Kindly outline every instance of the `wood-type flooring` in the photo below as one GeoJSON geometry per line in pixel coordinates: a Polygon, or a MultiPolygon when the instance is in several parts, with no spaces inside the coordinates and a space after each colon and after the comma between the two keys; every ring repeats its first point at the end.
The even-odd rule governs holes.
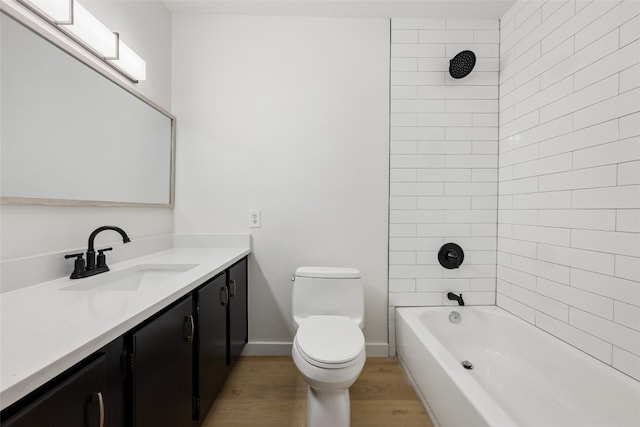
{"type": "MultiPolygon", "coordinates": [[[[306,384],[299,374],[291,357],[241,357],[234,367],[213,406],[203,423],[203,427],[306,427],[305,411],[306,397],[306,384]]],[[[434,427],[413,390],[398,361],[390,358],[368,358],[362,373],[356,382],[350,389],[352,427],[434,427]]]]}

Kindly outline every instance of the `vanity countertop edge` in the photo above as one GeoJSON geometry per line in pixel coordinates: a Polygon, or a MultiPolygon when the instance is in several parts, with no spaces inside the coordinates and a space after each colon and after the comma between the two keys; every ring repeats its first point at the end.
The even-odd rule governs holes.
{"type": "Polygon", "coordinates": [[[0,294],[0,366],[0,409],[4,409],[144,321],[251,253],[250,246],[227,248],[176,248],[164,250],[111,265],[109,272],[93,277],[112,275],[142,265],[193,265],[193,267],[170,279],[158,282],[157,286],[147,286],[134,290],[115,290],[105,286],[88,289],[73,290],[73,286],[79,285],[92,278],[72,280],[67,277],[0,294]]]}

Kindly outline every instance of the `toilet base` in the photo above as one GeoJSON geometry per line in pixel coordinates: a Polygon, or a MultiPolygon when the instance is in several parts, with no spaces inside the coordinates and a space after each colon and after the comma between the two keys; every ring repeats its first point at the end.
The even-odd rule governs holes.
{"type": "Polygon", "coordinates": [[[307,427],[350,427],[350,405],[349,390],[345,389],[332,391],[327,391],[319,390],[308,387],[307,394],[307,402],[306,411],[307,427]]]}

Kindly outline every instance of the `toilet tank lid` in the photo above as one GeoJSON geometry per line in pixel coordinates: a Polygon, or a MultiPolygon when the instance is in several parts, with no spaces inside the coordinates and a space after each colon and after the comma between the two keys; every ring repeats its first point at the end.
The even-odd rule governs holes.
{"type": "Polygon", "coordinates": [[[351,279],[360,278],[361,274],[359,270],[354,268],[334,267],[312,266],[305,266],[296,268],[295,277],[318,278],[342,278],[351,279]]]}

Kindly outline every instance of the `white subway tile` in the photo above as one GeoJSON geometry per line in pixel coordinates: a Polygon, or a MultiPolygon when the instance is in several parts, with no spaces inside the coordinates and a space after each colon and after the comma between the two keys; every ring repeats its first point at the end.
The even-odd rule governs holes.
{"type": "MultiPolygon", "coordinates": [[[[593,251],[543,244],[538,244],[537,259],[547,261],[555,264],[578,268],[585,270],[592,271],[600,273],[613,275],[614,271],[614,256],[611,254],[593,251]]],[[[572,237],[576,231],[577,230],[573,230],[572,237]]]]}
{"type": "Polygon", "coordinates": [[[488,126],[497,127],[499,124],[499,115],[496,113],[477,113],[473,115],[473,126],[488,126]]]}
{"type": "MultiPolygon", "coordinates": [[[[471,236],[497,236],[497,224],[471,224],[471,236]]],[[[483,263],[490,264],[495,264],[495,254],[492,261],[487,261],[483,263]]],[[[473,258],[468,257],[470,261],[473,258]]],[[[479,261],[475,263],[480,263],[479,261]]]]}
{"type": "Polygon", "coordinates": [[[446,19],[446,28],[449,30],[471,29],[480,30],[497,30],[499,27],[499,20],[495,19],[446,19]]]}
{"type": "Polygon", "coordinates": [[[534,309],[511,298],[499,292],[496,296],[496,304],[500,307],[520,318],[534,325],[535,319],[535,311],[534,309]]]}
{"type": "MultiPolygon", "coordinates": [[[[517,164],[522,164],[529,161],[539,158],[539,144],[533,144],[527,146],[521,147],[508,151],[500,150],[499,161],[500,166],[503,167],[509,166],[517,164]]],[[[513,175],[513,168],[511,168],[511,172],[513,175]]]]}
{"type": "Polygon", "coordinates": [[[462,237],[456,239],[456,243],[467,250],[496,250],[496,241],[495,237],[462,237]]]}
{"type": "Polygon", "coordinates": [[[429,292],[466,291],[470,289],[470,280],[467,278],[435,278],[431,279],[418,279],[416,282],[416,288],[418,292],[429,292]]]}
{"type": "Polygon", "coordinates": [[[498,205],[497,196],[472,196],[472,208],[475,210],[496,210],[498,205]]]}
{"type": "Polygon", "coordinates": [[[417,141],[390,141],[390,154],[394,155],[399,154],[417,154],[417,141]]]}
{"type": "Polygon", "coordinates": [[[499,43],[500,36],[500,32],[497,30],[474,30],[474,43],[499,43]]]}
{"type": "Polygon", "coordinates": [[[621,349],[613,345],[613,351],[612,366],[617,369],[637,380],[640,381],[640,356],[631,353],[621,349]]]}
{"type": "Polygon", "coordinates": [[[439,306],[443,304],[442,295],[440,292],[412,292],[408,293],[391,293],[389,296],[389,305],[397,307],[408,306],[439,306]]]}
{"type": "Polygon", "coordinates": [[[456,140],[458,141],[427,140],[424,138],[426,140],[417,142],[417,146],[418,154],[471,154],[472,150],[471,141],[466,141],[456,140]]]}
{"type": "Polygon", "coordinates": [[[445,155],[444,166],[448,168],[493,168],[497,167],[498,155],[445,155]]]}
{"type": "Polygon", "coordinates": [[[446,128],[445,134],[446,140],[467,140],[490,141],[497,141],[498,137],[498,127],[454,127],[452,128],[446,128]]]}
{"type": "Polygon", "coordinates": [[[415,155],[393,154],[390,157],[390,168],[413,168],[444,167],[444,156],[440,155],[415,155]]]}
{"type": "Polygon", "coordinates": [[[434,197],[419,197],[417,201],[417,208],[422,210],[443,209],[471,209],[471,198],[467,197],[455,197],[451,196],[441,197],[434,197]]]}
{"type": "Polygon", "coordinates": [[[619,118],[619,122],[620,136],[621,139],[630,137],[640,135],[640,112],[639,112],[619,118]]]}
{"type": "MultiPolygon", "coordinates": [[[[572,200],[572,191],[559,191],[557,192],[553,192],[513,195],[512,206],[515,209],[564,209],[571,208],[572,200]]],[[[589,206],[573,206],[588,208],[589,206]]],[[[594,191],[592,190],[583,190],[586,191],[594,191]]]]}
{"type": "MultiPolygon", "coordinates": [[[[451,210],[446,212],[444,222],[449,223],[489,223],[494,224],[497,220],[497,214],[495,210],[491,209],[482,210],[474,208],[470,210],[451,210]]],[[[473,196],[474,198],[479,197],[487,197],[491,198],[495,196],[473,196]]],[[[495,242],[491,242],[491,246],[495,247],[495,242]]]]}
{"type": "Polygon", "coordinates": [[[618,47],[618,31],[616,30],[608,34],[586,48],[573,54],[569,54],[560,62],[556,65],[545,70],[541,75],[541,87],[547,87],[597,61],[607,55],[615,51],[618,47]]]}
{"type": "MultiPolygon", "coordinates": [[[[510,224],[533,225],[538,225],[538,210],[523,210],[517,209],[513,210],[505,209],[501,209],[499,212],[499,223],[510,224]]],[[[549,224],[540,224],[543,225],[551,225],[549,224]]],[[[557,210],[551,210],[555,212],[557,210]]]]}
{"type": "Polygon", "coordinates": [[[417,172],[417,181],[422,182],[467,182],[471,181],[471,169],[419,169],[417,172]]]}
{"type": "Polygon", "coordinates": [[[390,194],[397,196],[407,196],[411,195],[415,196],[430,195],[444,195],[444,186],[440,183],[390,183],[390,194]]]}
{"type": "Polygon", "coordinates": [[[466,182],[468,183],[445,183],[444,186],[445,186],[444,193],[446,195],[453,195],[457,196],[464,195],[478,196],[487,195],[496,195],[496,183],[470,182],[472,183],[466,182]]]}
{"type": "Polygon", "coordinates": [[[399,86],[395,85],[391,86],[391,90],[390,97],[392,100],[401,99],[418,99],[418,87],[409,85],[405,86],[399,86]]]}
{"type": "Polygon", "coordinates": [[[628,21],[620,27],[620,47],[624,46],[640,38],[640,15],[637,15],[636,17],[628,21]]]}
{"type": "MultiPolygon", "coordinates": [[[[640,210],[636,209],[625,209],[623,210],[617,210],[616,221],[616,231],[640,233],[640,210]]],[[[637,165],[640,167],[640,164],[637,165]]]]}
{"type": "MultiPolygon", "coordinates": [[[[536,176],[555,173],[570,170],[572,165],[572,157],[571,152],[534,160],[514,165],[513,170],[513,174],[514,178],[518,178],[536,176]]],[[[540,191],[544,191],[541,188],[540,191]]]]}
{"type": "MultiPolygon", "coordinates": [[[[574,71],[568,72],[564,69],[570,64],[562,64],[566,59],[574,54],[574,45],[572,39],[569,39],[544,55],[516,74],[515,79],[515,85],[519,86],[533,78],[539,75],[541,76],[541,87],[546,87],[553,83],[562,79],[573,73],[574,71]],[[555,76],[548,76],[547,70],[552,69],[557,66],[563,72],[555,76]],[[546,79],[553,77],[553,81],[549,81],[545,80],[543,85],[543,75],[546,75],[546,79]]],[[[538,45],[531,48],[538,51],[538,55],[540,55],[538,45]]]]}
{"type": "Polygon", "coordinates": [[[580,230],[573,230],[571,236],[571,247],[586,249],[594,251],[606,252],[612,254],[626,255],[640,257],[640,235],[637,233],[628,233],[608,231],[580,230]]]}
{"type": "Polygon", "coordinates": [[[596,44],[599,38],[608,33],[615,28],[626,22],[639,13],[640,4],[636,1],[626,1],[621,3],[598,19],[591,25],[578,32],[575,36],[576,51],[588,45],[596,44]]]}
{"type": "Polygon", "coordinates": [[[502,139],[513,136],[518,139],[517,135],[537,126],[541,123],[540,118],[540,112],[541,111],[537,110],[520,117],[500,126],[499,138],[502,139]]]}
{"type": "Polygon", "coordinates": [[[596,167],[546,175],[539,177],[539,191],[545,191],[564,190],[584,188],[591,188],[612,186],[616,186],[617,176],[617,168],[614,164],[609,166],[596,167]]]}
{"type": "MultiPolygon", "coordinates": [[[[499,45],[494,43],[488,43],[484,44],[476,43],[471,46],[477,58],[499,58],[499,45]]],[[[452,58],[461,51],[468,50],[470,47],[468,43],[460,42],[462,43],[451,42],[447,41],[445,52],[446,57],[452,58]]],[[[462,81],[466,80],[466,76],[462,81]]],[[[497,78],[496,83],[497,85],[497,78]]]]}
{"type": "Polygon", "coordinates": [[[448,71],[449,67],[449,61],[445,58],[418,58],[418,71],[425,71],[429,72],[436,71],[442,72],[444,71],[448,71]]]}
{"type": "MultiPolygon", "coordinates": [[[[497,171],[494,169],[472,169],[472,177],[471,181],[476,182],[497,182],[497,171]]],[[[476,150],[476,144],[474,141],[474,153],[476,150]]],[[[480,151],[485,151],[484,149],[480,151]]],[[[485,150],[488,151],[490,150],[485,150]]]]}
{"type": "Polygon", "coordinates": [[[564,322],[568,322],[569,307],[567,305],[538,293],[516,286],[512,286],[510,296],[518,301],[536,309],[538,311],[563,321],[564,322]]]}
{"type": "Polygon", "coordinates": [[[615,75],[584,88],[574,92],[570,95],[560,99],[540,109],[540,122],[546,122],[584,108],[598,103],[603,100],[616,96],[618,93],[618,76],[615,75]]]}
{"type": "Polygon", "coordinates": [[[490,292],[494,294],[496,290],[496,282],[495,278],[470,278],[470,291],[481,291],[490,292]]]}
{"type": "Polygon", "coordinates": [[[391,34],[391,44],[406,43],[410,43],[412,44],[419,43],[419,30],[399,29],[392,29],[391,34]]]}
{"type": "Polygon", "coordinates": [[[440,265],[437,256],[438,252],[434,250],[435,251],[420,251],[416,253],[416,264],[436,265],[440,265]]]}
{"type": "Polygon", "coordinates": [[[607,342],[568,324],[555,319],[542,313],[537,312],[535,322],[536,326],[544,330],[577,348],[601,360],[606,363],[611,363],[612,355],[612,345],[607,342]]]}
{"type": "Polygon", "coordinates": [[[623,93],[617,96],[604,100],[574,113],[574,129],[579,129],[626,115],[634,113],[640,110],[640,87],[623,93]]]}
{"type": "Polygon", "coordinates": [[[500,152],[503,153],[518,148],[526,146],[571,132],[573,130],[572,126],[573,120],[571,116],[565,116],[550,122],[541,124],[538,126],[520,133],[519,134],[500,141],[500,152]]]}
{"type": "Polygon", "coordinates": [[[439,127],[392,127],[390,132],[391,140],[442,140],[445,136],[445,128],[439,127]]]}
{"type": "Polygon", "coordinates": [[[416,252],[412,251],[389,251],[389,263],[398,265],[409,264],[416,264],[416,252]]]}
{"type": "Polygon", "coordinates": [[[473,97],[473,87],[469,86],[420,86],[418,89],[418,95],[420,99],[469,99],[473,97]]]}
{"type": "Polygon", "coordinates": [[[419,224],[417,227],[417,235],[421,237],[436,237],[445,235],[458,237],[459,236],[471,236],[471,228],[470,224],[419,224]]]}
{"type": "Polygon", "coordinates": [[[473,30],[419,30],[419,44],[444,43],[473,43],[473,30]]]}
{"type": "Polygon", "coordinates": [[[404,197],[392,196],[389,198],[390,202],[390,209],[416,209],[417,205],[417,197],[404,197]]]}
{"type": "Polygon", "coordinates": [[[407,57],[411,58],[420,57],[445,57],[445,44],[391,44],[391,58],[400,57],[407,57]]]}
{"type": "Polygon", "coordinates": [[[580,150],[573,153],[573,168],[585,168],[590,167],[595,170],[594,166],[605,165],[631,161],[640,160],[640,136],[630,138],[580,150]]]}
{"type": "Polygon", "coordinates": [[[420,113],[418,116],[418,126],[443,126],[447,127],[460,126],[473,126],[473,114],[469,113],[420,113]]]}
{"type": "Polygon", "coordinates": [[[455,112],[470,113],[498,113],[498,100],[445,100],[445,106],[446,112],[450,112],[457,113],[455,112]]]}
{"type": "Polygon", "coordinates": [[[640,258],[620,255],[616,255],[615,264],[615,276],[626,279],[638,281],[640,274],[640,258]]]}
{"type": "Polygon", "coordinates": [[[489,86],[470,86],[473,91],[473,99],[499,99],[499,87],[496,85],[491,85],[489,86]]]}
{"type": "MultiPolygon", "coordinates": [[[[474,71],[463,79],[455,79],[448,74],[450,73],[443,73],[446,85],[477,86],[488,86],[495,87],[498,83],[499,71],[474,71]]],[[[455,52],[450,56],[454,56],[457,52],[455,52]]]]}
{"type": "MultiPolygon", "coordinates": [[[[506,67],[501,68],[500,79],[501,84],[505,83],[512,79],[515,88],[519,87],[523,84],[540,74],[539,67],[537,67],[532,74],[530,73],[532,64],[537,63],[540,58],[540,51],[539,46],[534,46],[516,58],[506,67]]],[[[565,54],[568,49],[568,46],[563,45],[562,48],[565,49],[565,54]]],[[[573,52],[573,43],[570,47],[572,54],[573,52]]]]}
{"type": "Polygon", "coordinates": [[[389,279],[389,293],[410,292],[415,292],[416,288],[415,279],[389,279]]]}
{"type": "Polygon", "coordinates": [[[417,236],[416,231],[416,224],[393,224],[393,223],[389,225],[389,237],[413,237],[417,236]]]}
{"type": "Polygon", "coordinates": [[[513,179],[513,166],[506,166],[504,167],[499,167],[498,170],[499,181],[503,181],[513,179]]]}
{"type": "Polygon", "coordinates": [[[640,283],[636,281],[628,280],[615,277],[577,269],[571,269],[571,286],[578,288],[600,295],[617,300],[622,301],[636,305],[640,305],[640,283]]]}
{"type": "Polygon", "coordinates": [[[570,308],[569,318],[570,324],[607,341],[619,347],[640,356],[640,332],[631,329],[614,323],[610,321],[575,308],[570,308]]]}
{"type": "Polygon", "coordinates": [[[578,90],[591,84],[628,68],[640,62],[640,40],[639,40],[617,50],[605,57],[575,73],[574,78],[575,89],[578,90]]]}
{"type": "Polygon", "coordinates": [[[530,193],[534,193],[538,191],[538,177],[533,177],[529,178],[525,178],[499,182],[498,188],[501,195],[514,194],[530,193]]]}
{"type": "MultiPolygon", "coordinates": [[[[564,5],[555,13],[543,21],[539,25],[527,32],[524,36],[515,46],[515,50],[516,56],[538,43],[548,34],[553,34],[554,30],[565,27],[574,13],[574,8],[570,1],[564,5]]],[[[544,53],[550,49],[540,49],[544,53]]],[[[539,18],[541,21],[541,11],[539,11],[539,18]]]]}
{"type": "Polygon", "coordinates": [[[412,279],[438,277],[442,277],[442,266],[416,265],[395,265],[389,267],[389,277],[395,279],[412,279]]]}
{"type": "Polygon", "coordinates": [[[417,117],[418,117],[417,113],[390,113],[390,123],[392,127],[397,126],[418,126],[417,117]]]}
{"type": "Polygon", "coordinates": [[[626,186],[599,188],[591,189],[573,190],[571,202],[573,208],[602,208],[606,209],[619,208],[623,209],[626,208],[636,209],[640,208],[640,185],[631,185],[626,186]]]}
{"type": "Polygon", "coordinates": [[[396,113],[415,113],[440,112],[444,112],[444,101],[440,100],[391,100],[391,112],[396,113]]]}
{"type": "Polygon", "coordinates": [[[640,307],[622,302],[618,301],[615,301],[614,306],[614,322],[633,329],[640,332],[640,307]]]}
{"type": "Polygon", "coordinates": [[[512,266],[513,268],[524,272],[551,280],[556,282],[569,284],[570,276],[570,267],[558,265],[554,263],[547,262],[540,260],[534,260],[516,255],[512,255],[512,266]]]}
{"type": "MultiPolygon", "coordinates": [[[[497,140],[495,137],[493,140],[483,141],[472,141],[472,154],[489,154],[498,155],[498,145],[497,140]]],[[[495,174],[497,180],[497,171],[495,174]]],[[[497,128],[496,131],[497,134],[497,128]]]]}
{"type": "MultiPolygon", "coordinates": [[[[464,262],[458,269],[443,269],[443,274],[445,278],[495,278],[496,272],[496,267],[493,265],[472,265],[464,262]]],[[[449,236],[449,240],[445,237],[446,241],[457,239],[457,236],[449,236]]]]}
{"type": "Polygon", "coordinates": [[[569,152],[580,149],[613,141],[618,138],[618,120],[614,119],[609,121],[582,129],[577,131],[564,134],[541,142],[539,146],[540,150],[540,156],[545,157],[556,154],[569,152]]]}
{"type": "Polygon", "coordinates": [[[445,29],[446,21],[445,19],[425,19],[403,18],[393,18],[391,21],[391,28],[394,29],[445,29]]]}
{"type": "Polygon", "coordinates": [[[568,247],[570,243],[571,230],[563,228],[545,227],[530,225],[524,225],[514,224],[512,228],[512,237],[520,240],[524,240],[532,242],[544,243],[568,247]]]}
{"type": "Polygon", "coordinates": [[[537,245],[535,242],[531,242],[520,240],[516,240],[507,238],[499,237],[498,240],[498,250],[509,253],[514,254],[530,258],[536,258],[537,250],[537,245]]]}
{"type": "Polygon", "coordinates": [[[542,52],[544,53],[557,45],[561,42],[572,36],[585,27],[589,28],[591,23],[617,4],[611,1],[591,1],[586,7],[564,22],[558,28],[543,39],[541,44],[542,52]]]}
{"type": "Polygon", "coordinates": [[[548,105],[569,95],[573,92],[573,76],[570,76],[550,86],[527,98],[515,104],[514,109],[514,114],[516,118],[532,111],[548,105]]]}
{"type": "Polygon", "coordinates": [[[390,182],[415,182],[416,180],[417,171],[414,169],[390,169],[390,182]]]}
{"type": "Polygon", "coordinates": [[[414,72],[418,71],[418,58],[391,58],[391,72],[405,71],[414,72]]]}
{"type": "Polygon", "coordinates": [[[514,89],[505,95],[503,94],[500,100],[500,110],[503,111],[512,106],[527,99],[540,91],[540,77],[536,77],[519,87],[514,89]]]}
{"type": "Polygon", "coordinates": [[[433,210],[413,210],[394,211],[390,212],[390,223],[394,224],[405,223],[417,224],[420,223],[440,223],[444,222],[444,215],[443,211],[433,210]]]}
{"type": "Polygon", "coordinates": [[[626,92],[632,89],[640,87],[640,64],[638,64],[625,70],[620,73],[620,93],[626,92]]]}
{"type": "Polygon", "coordinates": [[[616,224],[616,211],[612,209],[611,210],[597,209],[592,210],[582,209],[563,210],[561,209],[554,209],[550,210],[540,210],[537,217],[538,225],[545,226],[572,228],[613,231],[616,224]]]}
{"type": "Polygon", "coordinates": [[[542,294],[571,306],[578,308],[606,319],[613,320],[613,300],[605,297],[570,286],[564,285],[540,278],[536,287],[536,291],[542,294]]]}
{"type": "Polygon", "coordinates": [[[416,238],[406,237],[395,237],[389,239],[389,251],[419,251],[428,250],[434,248],[438,248],[444,244],[441,238],[430,239],[425,237],[416,238]]]}
{"type": "Polygon", "coordinates": [[[561,7],[567,3],[564,1],[548,1],[543,4],[541,11],[542,9],[542,19],[543,21],[550,17],[551,16],[561,7]]]}

